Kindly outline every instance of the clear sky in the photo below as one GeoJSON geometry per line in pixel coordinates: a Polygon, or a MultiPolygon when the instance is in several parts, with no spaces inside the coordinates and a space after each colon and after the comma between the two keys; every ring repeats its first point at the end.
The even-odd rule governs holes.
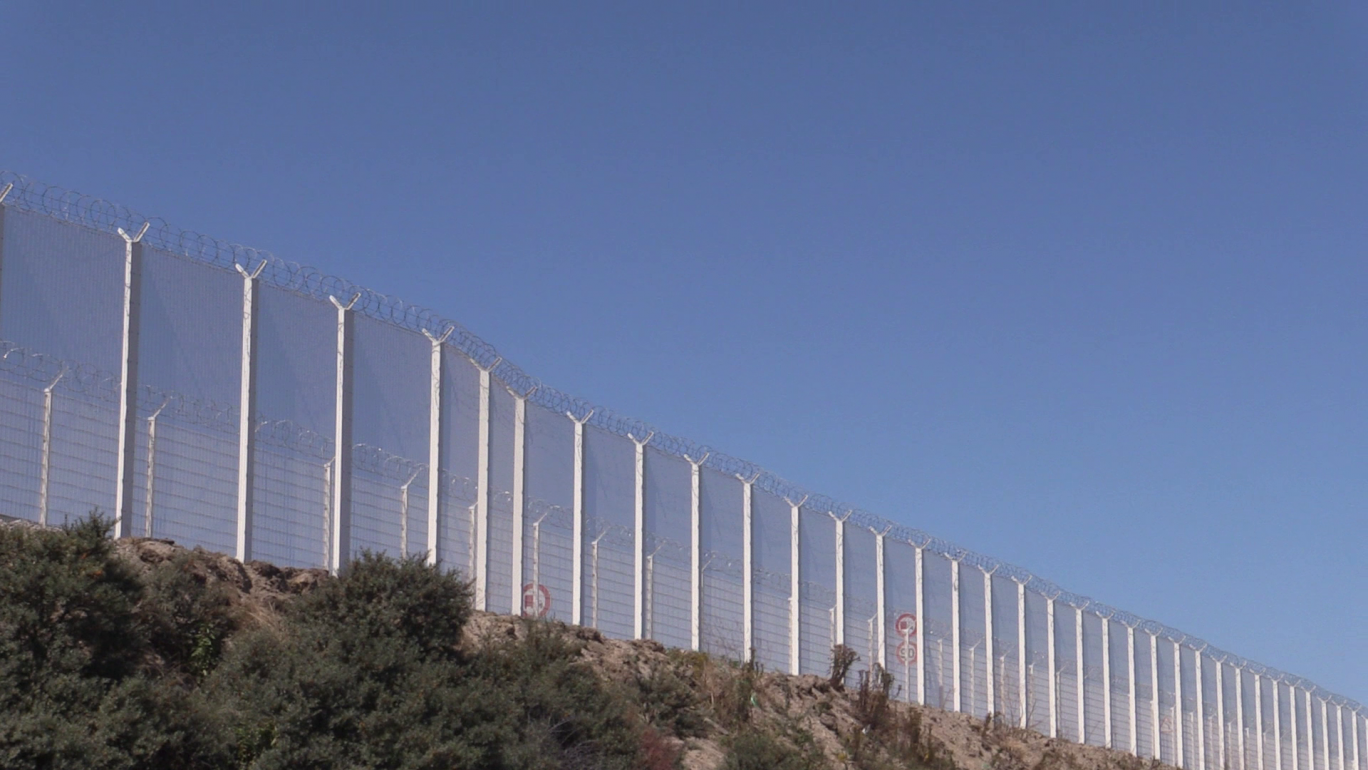
{"type": "Polygon", "coordinates": [[[1354,3],[787,4],[539,4],[147,3],[0,2],[0,167],[127,204],[190,229],[265,248],[453,316],[546,383],[761,464],[806,486],[1031,569],[1069,589],[1187,630],[1225,648],[1367,701],[1368,471],[1368,11],[1354,3]]]}

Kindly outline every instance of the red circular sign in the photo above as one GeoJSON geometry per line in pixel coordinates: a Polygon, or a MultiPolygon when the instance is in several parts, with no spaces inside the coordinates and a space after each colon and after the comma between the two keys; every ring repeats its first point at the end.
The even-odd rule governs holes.
{"type": "Polygon", "coordinates": [[[896,655],[899,661],[904,664],[911,664],[916,662],[917,658],[917,646],[915,642],[907,641],[899,643],[896,651],[896,655]]]}
{"type": "Polygon", "coordinates": [[[917,633],[917,618],[915,614],[909,613],[904,613],[899,615],[895,621],[895,630],[898,636],[903,637],[915,636],[917,633]]]}
{"type": "Polygon", "coordinates": [[[522,598],[522,615],[527,616],[541,618],[545,617],[551,608],[551,597],[549,591],[545,585],[536,585],[534,591],[534,584],[528,583],[523,587],[522,598]]]}

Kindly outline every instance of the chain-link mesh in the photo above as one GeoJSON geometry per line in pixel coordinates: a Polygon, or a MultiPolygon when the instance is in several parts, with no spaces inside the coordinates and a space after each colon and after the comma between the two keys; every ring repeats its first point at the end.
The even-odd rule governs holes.
{"type": "Polygon", "coordinates": [[[625,638],[635,628],[637,441],[645,441],[642,623],[646,634],[676,646],[691,646],[695,621],[702,649],[741,658],[749,620],[757,660],[770,669],[805,671],[826,674],[832,644],[840,637],[869,665],[883,648],[901,698],[918,698],[918,660],[925,666],[925,702],[982,715],[993,711],[1045,731],[1053,718],[1060,736],[1113,745],[1182,764],[1289,770],[1339,770],[1368,753],[1368,729],[1359,704],[1171,629],[1068,592],[1038,576],[804,489],[756,466],[595,406],[536,381],[459,325],[434,313],[261,251],[183,231],[118,206],[0,172],[0,261],[0,446],[0,505],[7,515],[59,524],[96,509],[113,514],[119,494],[129,495],[124,531],[232,552],[236,547],[240,478],[250,478],[251,554],[287,565],[326,566],[333,523],[349,512],[351,547],[421,555],[434,543],[441,566],[471,575],[476,569],[478,500],[488,501],[486,596],[491,610],[522,612],[524,595],[547,594],[549,616],[568,620],[576,591],[583,601],[583,621],[625,638]],[[252,412],[242,421],[243,326],[250,319],[252,412]],[[115,478],[120,448],[120,404],[130,406],[128,487],[115,478]],[[753,570],[744,575],[743,488],[752,491],[753,570]],[[958,635],[952,625],[950,563],[960,564],[958,635]],[[572,560],[577,503],[582,503],[580,583],[572,560]],[[433,338],[441,367],[434,443],[432,387],[433,338]],[[1047,603],[1055,600],[1053,682],[1046,641],[1047,603]],[[794,503],[799,505],[797,607],[793,604],[794,503]],[[487,423],[481,424],[480,369],[491,372],[487,423]],[[842,581],[837,580],[836,520],[845,520],[842,581]],[[877,546],[884,543],[884,605],[878,608],[877,546]],[[526,399],[525,444],[516,446],[518,399],[526,399]],[[991,574],[992,628],[986,623],[983,574],[991,574]],[[514,525],[521,517],[521,567],[514,571],[514,525]],[[241,477],[238,457],[250,438],[250,475],[241,477]],[[1080,726],[1077,627],[1083,622],[1080,726]],[[339,311],[332,298],[350,309],[339,352],[339,311]],[[340,458],[334,444],[341,418],[349,444],[340,458]],[[755,588],[749,618],[741,599],[748,576],[755,588]],[[334,484],[348,471],[347,500],[334,499],[334,484]],[[515,478],[525,485],[520,511],[514,511],[515,478]],[[1110,640],[1104,669],[1100,635],[1105,622],[1110,640]],[[244,294],[254,287],[254,314],[244,314],[244,294]],[[576,458],[575,421],[583,422],[581,454],[576,458]],[[917,552],[924,558],[924,585],[917,586],[917,552]],[[488,476],[481,477],[479,458],[488,451],[488,476]],[[691,597],[696,584],[701,595],[697,619],[691,597]],[[430,490],[435,444],[437,490],[430,490]],[[124,359],[125,319],[132,348],[124,359]],[[796,613],[798,648],[790,650],[796,613]]]}

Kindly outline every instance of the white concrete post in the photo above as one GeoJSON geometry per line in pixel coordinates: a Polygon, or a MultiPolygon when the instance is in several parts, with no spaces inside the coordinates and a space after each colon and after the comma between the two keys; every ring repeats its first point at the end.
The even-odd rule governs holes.
{"type": "Polygon", "coordinates": [[[1235,696],[1237,731],[1237,750],[1239,754],[1239,770],[1246,770],[1247,762],[1245,728],[1243,700],[1243,679],[1244,673],[1242,667],[1235,667],[1235,696]]]}
{"type": "MultiPolygon", "coordinates": [[[[523,585],[524,575],[524,534],[526,510],[525,490],[526,486],[526,413],[528,397],[536,390],[535,385],[526,395],[520,396],[509,391],[514,397],[513,471],[511,496],[512,518],[511,602],[510,607],[519,613],[524,605],[523,585]]],[[[541,584],[538,579],[532,587],[532,600],[535,615],[536,602],[541,601],[541,584]]]]}
{"type": "Polygon", "coordinates": [[[887,669],[886,643],[887,639],[886,614],[886,578],[885,555],[885,538],[887,530],[875,534],[876,556],[876,600],[877,604],[875,617],[877,638],[877,644],[876,648],[877,662],[882,669],[887,669]]]}
{"type": "Polygon", "coordinates": [[[1085,711],[1084,652],[1084,626],[1083,611],[1081,607],[1075,607],[1075,640],[1076,658],[1075,662],[1076,678],[1076,689],[1077,739],[1080,744],[1086,744],[1085,711]]]}
{"type": "Polygon", "coordinates": [[[1265,770],[1265,748],[1264,719],[1261,676],[1255,672],[1253,680],[1254,688],[1256,726],[1255,735],[1257,747],[1256,762],[1256,770],[1265,770]]]}
{"type": "Polygon", "coordinates": [[[1344,743],[1345,737],[1342,704],[1336,704],[1338,738],[1337,739],[1337,763],[1339,770],[1346,770],[1345,766],[1344,743]]]}
{"type": "Polygon", "coordinates": [[[424,471],[426,467],[419,465],[400,488],[401,519],[400,538],[400,553],[402,558],[407,558],[409,554],[409,517],[410,499],[409,490],[411,485],[424,471]]]}
{"type": "Polygon", "coordinates": [[[1215,665],[1216,723],[1218,730],[1218,739],[1216,747],[1217,761],[1217,767],[1223,770],[1228,767],[1227,762],[1227,726],[1225,720],[1223,670],[1224,672],[1224,659],[1212,658],[1215,665]]]}
{"type": "Polygon", "coordinates": [[[1204,696],[1204,684],[1202,668],[1202,651],[1205,647],[1194,650],[1196,693],[1196,721],[1197,770],[1205,770],[1206,763],[1205,721],[1203,700],[1204,696]]]}
{"type": "Polygon", "coordinates": [[[1047,601],[1047,650],[1048,660],[1047,671],[1048,679],[1049,737],[1058,739],[1058,720],[1057,695],[1058,683],[1056,674],[1055,619],[1055,599],[1050,597],[1047,601]]]}
{"type": "Polygon", "coordinates": [[[701,539],[702,526],[701,517],[701,467],[708,457],[706,452],[702,457],[696,460],[686,455],[685,458],[691,467],[690,530],[690,619],[691,650],[697,651],[701,649],[702,585],[702,573],[703,569],[701,539]]]}
{"type": "Polygon", "coordinates": [[[591,409],[582,419],[577,419],[567,411],[566,416],[574,423],[573,532],[572,555],[572,625],[582,625],[584,583],[583,578],[584,515],[584,476],[585,472],[584,455],[584,426],[594,413],[591,409]]]}
{"type": "Polygon", "coordinates": [[[1151,684],[1151,723],[1153,758],[1162,759],[1161,742],[1159,693],[1160,693],[1158,668],[1159,664],[1157,653],[1158,643],[1157,632],[1150,632],[1151,684]]]}
{"type": "Polygon", "coordinates": [[[13,188],[13,183],[9,183],[0,189],[0,282],[2,282],[3,270],[3,253],[5,221],[5,208],[2,203],[13,188]]]}
{"type": "Polygon", "coordinates": [[[844,563],[845,541],[845,516],[839,517],[831,513],[834,524],[835,554],[835,582],[834,629],[835,645],[845,645],[845,567],[844,563]]]}
{"type": "Polygon", "coordinates": [[[151,223],[145,223],[136,236],[130,236],[121,227],[118,231],[125,241],[124,292],[122,326],[122,345],[116,481],[116,513],[112,535],[116,538],[125,537],[130,533],[133,499],[137,399],[138,359],[140,324],[142,247],[141,240],[151,223]]]}
{"type": "Polygon", "coordinates": [[[1311,703],[1311,693],[1308,689],[1305,693],[1305,721],[1308,752],[1307,757],[1307,770],[1315,770],[1315,748],[1314,737],[1315,737],[1311,703]]]}
{"type": "MultiPolygon", "coordinates": [[[[439,543],[439,531],[441,496],[441,481],[440,474],[443,461],[442,451],[443,367],[443,345],[455,328],[449,327],[439,336],[435,336],[426,330],[422,331],[431,343],[429,409],[429,451],[427,468],[428,476],[427,542],[427,564],[434,565],[440,564],[439,543]]],[[[515,601],[513,607],[520,607],[519,602],[515,601]]]]}
{"type": "Polygon", "coordinates": [[[324,539],[322,551],[322,560],[325,569],[330,567],[331,561],[333,516],[333,510],[332,483],[334,459],[330,458],[323,465],[324,477],[324,505],[323,528],[324,539]]]}
{"type": "Polygon", "coordinates": [[[1356,770],[1363,770],[1359,746],[1359,729],[1360,715],[1358,711],[1351,712],[1351,718],[1353,749],[1353,755],[1354,765],[1356,770]]]}
{"type": "Polygon", "coordinates": [[[960,560],[952,557],[950,564],[951,572],[951,614],[952,656],[953,710],[957,712],[963,712],[961,686],[961,638],[960,605],[960,560]]]}
{"type": "Polygon", "coordinates": [[[655,432],[649,432],[644,439],[639,440],[629,433],[628,437],[635,445],[634,522],[634,638],[641,639],[645,636],[645,511],[645,446],[652,438],[655,432]]]}
{"type": "Polygon", "coordinates": [[[1135,656],[1135,648],[1134,627],[1127,625],[1128,684],[1130,705],[1129,712],[1129,750],[1131,754],[1138,756],[1138,721],[1137,717],[1138,701],[1135,656]]]}
{"type": "Polygon", "coordinates": [[[790,623],[790,673],[797,676],[800,672],[800,622],[801,618],[800,597],[800,507],[807,499],[806,495],[799,502],[788,500],[791,510],[791,566],[790,623]]]}
{"type": "Polygon", "coordinates": [[[1028,727],[1028,700],[1026,624],[1025,582],[1017,580],[1018,635],[1018,691],[1020,714],[1020,727],[1024,729],[1028,727]]]}
{"type": "Polygon", "coordinates": [[[996,699],[994,669],[995,655],[993,637],[993,594],[992,575],[996,570],[995,566],[993,570],[984,570],[985,641],[986,701],[986,712],[990,715],[996,713],[996,699]]]}
{"type": "Polygon", "coordinates": [[[1110,617],[1101,617],[1101,637],[1103,680],[1103,743],[1106,748],[1114,748],[1112,710],[1112,702],[1113,675],[1110,657],[1110,617]]]}
{"type": "Polygon", "coordinates": [[[1285,770],[1282,755],[1282,723],[1280,710],[1281,690],[1281,680],[1274,678],[1270,679],[1273,706],[1274,752],[1276,770],[1285,770]]]}
{"type": "MultiPolygon", "coordinates": [[[[923,640],[926,638],[926,627],[924,611],[925,587],[925,576],[924,553],[922,546],[914,546],[916,579],[915,608],[918,626],[923,640]]],[[[925,642],[918,641],[919,648],[916,655],[918,690],[918,702],[923,706],[927,704],[926,669],[925,659],[926,655],[925,642]]]]}
{"type": "Polygon", "coordinates": [[[1300,766],[1298,725],[1296,687],[1289,682],[1288,687],[1290,740],[1292,749],[1292,770],[1299,770],[1300,766]]]}
{"type": "Polygon", "coordinates": [[[151,538],[153,534],[154,501],[155,491],[156,467],[157,419],[168,404],[169,399],[164,399],[162,403],[147,419],[148,427],[147,471],[146,475],[144,529],[144,537],[151,538]]]}
{"type": "Polygon", "coordinates": [[[1176,639],[1173,643],[1173,657],[1175,688],[1174,730],[1176,758],[1176,765],[1181,768],[1185,768],[1185,756],[1181,667],[1181,645],[1176,639]]]}
{"type": "MultiPolygon", "coordinates": [[[[44,389],[44,410],[41,452],[39,499],[39,526],[48,526],[50,478],[53,417],[54,390],[67,371],[64,365],[57,375],[44,389]]],[[[0,230],[0,239],[4,233],[0,230]]]]}
{"type": "Polygon", "coordinates": [[[1328,719],[1328,704],[1326,699],[1322,696],[1320,712],[1322,727],[1322,738],[1321,745],[1322,763],[1325,770],[1330,770],[1329,738],[1328,719]]]}
{"type": "Polygon", "coordinates": [[[267,264],[264,260],[254,270],[249,271],[241,265],[234,266],[243,279],[243,296],[241,340],[237,492],[236,499],[236,558],[244,563],[253,559],[254,469],[256,367],[256,318],[258,314],[255,296],[259,276],[267,264]]]}
{"type": "Polygon", "coordinates": [[[474,562],[475,608],[482,611],[488,611],[488,590],[489,511],[492,481],[490,463],[491,441],[491,371],[502,361],[499,357],[488,368],[480,367],[477,440],[477,482],[475,512],[475,525],[472,530],[474,562]]]}
{"type": "Polygon", "coordinates": [[[351,311],[360,296],[358,292],[345,305],[335,297],[329,297],[337,312],[334,449],[332,481],[333,519],[331,533],[330,571],[336,575],[349,559],[351,551],[350,542],[352,442],[352,381],[353,357],[351,353],[353,321],[351,311]]]}
{"type": "Polygon", "coordinates": [[[754,482],[758,476],[747,479],[737,475],[742,484],[743,588],[743,635],[744,653],[748,661],[755,659],[753,595],[754,549],[752,499],[754,482]]]}
{"type": "Polygon", "coordinates": [[[608,530],[606,526],[591,542],[591,596],[592,606],[591,623],[593,628],[599,628],[600,599],[599,588],[599,542],[608,534],[608,530]]]}

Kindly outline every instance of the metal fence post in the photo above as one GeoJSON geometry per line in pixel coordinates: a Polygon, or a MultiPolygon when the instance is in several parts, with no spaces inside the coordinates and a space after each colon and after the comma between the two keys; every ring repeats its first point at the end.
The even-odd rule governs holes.
{"type": "MultiPolygon", "coordinates": [[[[515,404],[513,450],[513,471],[511,496],[512,518],[511,568],[512,576],[510,591],[511,606],[521,613],[526,601],[523,591],[524,567],[524,536],[526,505],[525,495],[526,477],[526,411],[527,399],[537,388],[533,387],[527,394],[520,396],[514,394],[515,404]]],[[[540,598],[541,583],[534,581],[532,592],[533,607],[540,598]]]]}
{"type": "Polygon", "coordinates": [[[254,453],[256,405],[256,369],[255,364],[258,314],[255,296],[259,276],[268,262],[262,261],[251,271],[236,263],[235,269],[243,278],[239,411],[238,460],[235,539],[236,543],[236,559],[245,563],[253,558],[253,533],[255,457],[254,453]]]}
{"type": "Polygon", "coordinates": [[[1177,640],[1173,640],[1173,661],[1175,685],[1174,733],[1175,741],[1176,765],[1181,768],[1185,768],[1185,751],[1181,667],[1181,643],[1177,640]]]}
{"type": "Polygon", "coordinates": [[[1224,668],[1224,658],[1217,658],[1213,656],[1215,667],[1216,721],[1218,729],[1217,743],[1215,747],[1217,766],[1223,770],[1228,767],[1227,762],[1227,726],[1225,720],[1225,705],[1223,674],[1224,668]]]}
{"type": "Polygon", "coordinates": [[[685,455],[685,460],[689,462],[691,471],[690,480],[690,629],[691,649],[697,651],[701,649],[701,623],[702,575],[703,566],[701,556],[701,466],[708,456],[707,452],[697,460],[685,455]]]}
{"type": "Polygon", "coordinates": [[[1114,749],[1112,711],[1112,697],[1113,677],[1110,656],[1110,616],[1101,617],[1101,636],[1103,679],[1103,745],[1109,749],[1114,749]]]}
{"type": "Polygon", "coordinates": [[[428,474],[427,549],[427,564],[436,565],[441,562],[439,530],[441,501],[441,482],[440,475],[443,459],[442,450],[443,380],[443,345],[455,328],[449,326],[439,337],[424,329],[423,333],[431,343],[429,409],[429,448],[427,468],[428,474]]]}
{"type": "Polygon", "coordinates": [[[1300,746],[1298,731],[1297,708],[1297,697],[1295,685],[1289,682],[1288,687],[1290,741],[1292,750],[1291,770],[1299,770],[1300,762],[1299,750],[1300,746]]]}
{"type": "Polygon", "coordinates": [[[742,482],[742,513],[743,563],[742,589],[743,639],[744,652],[747,660],[755,660],[754,638],[753,588],[754,554],[752,498],[754,482],[758,476],[752,476],[749,480],[739,475],[736,477],[742,482]]]}
{"type": "Polygon", "coordinates": [[[918,689],[918,702],[923,706],[927,704],[926,670],[925,657],[926,650],[925,639],[927,634],[924,610],[925,592],[925,577],[924,550],[922,546],[914,546],[916,579],[915,594],[915,605],[916,621],[921,632],[921,639],[916,657],[918,689]]]}
{"type": "Polygon", "coordinates": [[[790,640],[790,673],[796,675],[800,673],[800,640],[801,636],[800,575],[801,562],[800,557],[800,506],[808,500],[806,494],[802,499],[796,502],[786,498],[791,510],[791,553],[790,618],[789,622],[790,640]]]}
{"type": "Polygon", "coordinates": [[[336,575],[350,557],[352,413],[352,378],[353,357],[351,353],[353,319],[350,311],[361,296],[358,292],[344,305],[335,297],[329,297],[337,312],[334,462],[332,478],[333,519],[330,561],[330,571],[336,575]]]}
{"type": "Polygon", "coordinates": [[[1243,699],[1243,679],[1244,673],[1242,667],[1233,667],[1235,672],[1235,696],[1237,731],[1237,750],[1239,754],[1239,770],[1246,770],[1247,762],[1243,699]]]}
{"type": "Polygon", "coordinates": [[[1138,756],[1138,721],[1137,716],[1138,700],[1136,675],[1134,627],[1128,624],[1127,631],[1128,681],[1130,705],[1129,712],[1129,752],[1138,756]]]}
{"type": "Polygon", "coordinates": [[[0,286],[3,286],[3,262],[5,219],[5,213],[6,207],[2,204],[13,188],[13,183],[9,183],[0,189],[0,286]]]}
{"type": "Polygon", "coordinates": [[[831,513],[834,524],[835,556],[835,588],[834,627],[835,645],[845,645],[845,577],[844,555],[845,547],[845,517],[839,517],[831,513]]]}
{"type": "Polygon", "coordinates": [[[645,447],[655,434],[652,430],[644,439],[638,440],[631,433],[627,436],[635,445],[634,466],[634,638],[639,639],[644,638],[645,632],[645,497],[645,447]]]}
{"type": "Polygon", "coordinates": [[[951,573],[951,615],[952,655],[953,711],[962,712],[961,661],[960,584],[960,562],[958,558],[952,558],[950,563],[951,573]]]}
{"type": "Polygon", "coordinates": [[[1152,753],[1154,758],[1162,760],[1159,692],[1160,694],[1158,669],[1159,665],[1157,652],[1158,646],[1158,633],[1152,630],[1150,634],[1151,705],[1151,721],[1152,753]]]}
{"type": "Polygon", "coordinates": [[[882,669],[887,670],[886,642],[887,638],[886,615],[886,577],[885,554],[885,538],[887,531],[875,533],[876,559],[876,611],[875,620],[877,628],[877,663],[882,669]]]}
{"type": "Polygon", "coordinates": [[[158,417],[169,403],[169,399],[164,399],[147,419],[148,428],[147,465],[145,488],[144,537],[149,538],[153,537],[153,524],[156,470],[156,430],[158,417]]]}
{"type": "Polygon", "coordinates": [[[474,560],[475,605],[477,610],[488,611],[488,594],[489,507],[491,500],[491,474],[490,461],[491,439],[491,372],[502,360],[497,358],[489,367],[480,367],[479,390],[479,422],[478,426],[476,511],[475,524],[471,532],[474,560]]]}
{"type": "Polygon", "coordinates": [[[426,469],[421,465],[415,468],[407,480],[401,485],[400,492],[401,523],[400,532],[400,550],[401,558],[407,558],[409,554],[409,517],[410,499],[409,490],[411,485],[426,469]]]}
{"type": "Polygon", "coordinates": [[[1322,764],[1326,770],[1330,770],[1329,740],[1328,717],[1328,703],[1326,698],[1322,695],[1320,712],[1322,728],[1322,740],[1321,744],[1322,764]]]}
{"type": "Polygon", "coordinates": [[[137,402],[138,360],[140,325],[142,245],[141,240],[151,225],[145,223],[136,235],[131,236],[121,228],[117,230],[125,242],[124,291],[122,321],[122,344],[116,482],[116,513],[112,535],[116,538],[128,536],[131,526],[137,402]]]}
{"type": "Polygon", "coordinates": [[[1196,714],[1197,770],[1205,770],[1206,762],[1205,715],[1204,710],[1204,681],[1202,667],[1202,651],[1206,648],[1205,644],[1202,648],[1195,650],[1196,714]]]}
{"type": "Polygon", "coordinates": [[[1075,635],[1076,658],[1075,663],[1077,683],[1076,685],[1077,697],[1076,709],[1078,722],[1077,739],[1080,744],[1086,744],[1086,733],[1084,665],[1084,623],[1082,607],[1075,606],[1075,613],[1076,626],[1075,635]]]}
{"type": "Polygon", "coordinates": [[[1337,703],[1336,706],[1338,736],[1337,741],[1337,762],[1339,770],[1345,770],[1344,740],[1345,736],[1344,732],[1343,709],[1342,704],[1337,703]]]}
{"type": "Polygon", "coordinates": [[[1264,718],[1261,676],[1258,672],[1253,674],[1255,715],[1256,721],[1255,738],[1257,743],[1256,770],[1265,770],[1265,747],[1264,718]]]}
{"type": "Polygon", "coordinates": [[[584,588],[583,577],[584,517],[584,425],[592,416],[595,411],[591,409],[582,419],[576,419],[569,411],[565,414],[574,424],[573,532],[572,555],[572,624],[582,626],[582,609],[584,588]]]}
{"type": "MultiPolygon", "coordinates": [[[[64,365],[57,375],[44,389],[44,406],[43,429],[41,449],[39,499],[39,526],[48,526],[50,478],[54,398],[54,389],[66,373],[67,369],[64,365]]],[[[0,231],[0,239],[4,236],[0,231]]],[[[0,201],[4,197],[0,195],[0,201]]]]}
{"type": "Polygon", "coordinates": [[[1047,599],[1047,650],[1048,702],[1049,716],[1048,721],[1050,738],[1058,738],[1058,698],[1057,693],[1058,687],[1055,637],[1056,633],[1055,624],[1055,598],[1051,597],[1047,599]]]}
{"type": "Polygon", "coordinates": [[[991,570],[983,569],[984,579],[985,633],[985,662],[986,678],[985,682],[986,712],[990,715],[996,713],[996,699],[994,669],[995,655],[993,640],[993,595],[992,574],[997,570],[996,566],[991,570]]]}
{"type": "Polygon", "coordinates": [[[1361,715],[1356,709],[1351,715],[1353,750],[1354,763],[1356,770],[1363,770],[1359,745],[1359,724],[1361,715]]]}
{"type": "Polygon", "coordinates": [[[1027,654],[1026,622],[1025,581],[1014,579],[1017,584],[1018,634],[1018,688],[1020,715],[1020,725],[1023,729],[1028,727],[1028,691],[1026,652],[1027,654]]]}
{"type": "Polygon", "coordinates": [[[1284,770],[1284,764],[1282,754],[1282,723],[1280,710],[1281,690],[1281,679],[1271,677],[1270,681],[1272,693],[1273,709],[1274,747],[1275,769],[1284,770]]]}

